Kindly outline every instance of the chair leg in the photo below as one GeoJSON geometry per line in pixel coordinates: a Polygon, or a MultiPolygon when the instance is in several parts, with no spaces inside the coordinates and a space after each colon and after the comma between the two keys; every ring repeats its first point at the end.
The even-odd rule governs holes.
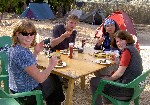
{"type": "Polygon", "coordinates": [[[117,102],[115,101],[111,103],[114,105],[130,105],[130,102],[118,101],[117,102]]]}
{"type": "Polygon", "coordinates": [[[139,95],[135,100],[134,98],[134,105],[139,105],[139,97],[140,99],[139,95]]]}

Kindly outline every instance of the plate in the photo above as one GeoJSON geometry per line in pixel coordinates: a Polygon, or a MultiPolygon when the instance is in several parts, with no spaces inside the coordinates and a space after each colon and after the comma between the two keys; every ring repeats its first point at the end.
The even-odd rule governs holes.
{"type": "Polygon", "coordinates": [[[73,51],[78,51],[78,48],[73,48],[73,51]]]}
{"type": "Polygon", "coordinates": [[[100,57],[106,58],[106,53],[97,53],[99,54],[95,53],[94,52],[94,57],[102,58],[100,57]]]}
{"type": "Polygon", "coordinates": [[[101,50],[97,50],[93,53],[96,54],[103,53],[103,51],[101,50]]]}
{"type": "Polygon", "coordinates": [[[60,54],[68,55],[69,53],[60,52],[60,54]]]}
{"type": "Polygon", "coordinates": [[[97,63],[100,64],[111,64],[111,61],[106,59],[98,59],[94,61],[97,63]]]}
{"type": "Polygon", "coordinates": [[[64,50],[60,50],[60,54],[68,55],[68,51],[64,50]]]}
{"type": "Polygon", "coordinates": [[[67,65],[66,62],[62,62],[62,65],[61,66],[57,65],[56,64],[55,68],[61,68],[66,66],[67,65]]]}

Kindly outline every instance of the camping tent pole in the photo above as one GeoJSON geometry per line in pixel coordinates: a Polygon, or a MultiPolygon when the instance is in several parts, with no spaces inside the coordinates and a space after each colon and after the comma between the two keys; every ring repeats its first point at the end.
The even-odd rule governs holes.
{"type": "Polygon", "coordinates": [[[94,19],[96,12],[94,12],[93,15],[93,20],[92,25],[96,24],[95,23],[95,19],[94,19]]]}

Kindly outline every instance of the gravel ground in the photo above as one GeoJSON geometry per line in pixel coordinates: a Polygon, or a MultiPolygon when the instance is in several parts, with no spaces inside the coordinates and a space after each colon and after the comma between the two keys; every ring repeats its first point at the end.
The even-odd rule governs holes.
{"type": "MultiPolygon", "coordinates": [[[[150,69],[150,65],[149,67],[150,61],[149,62],[150,56],[150,25],[148,25],[136,24],[135,27],[137,31],[137,36],[141,46],[141,54],[143,61],[143,67],[145,71],[149,69],[150,69]]],[[[80,85],[80,80],[77,80],[75,84],[75,87],[73,97],[73,105],[90,105],[91,103],[91,93],[89,85],[89,81],[91,77],[93,77],[92,73],[91,75],[86,76],[86,83],[85,90],[81,90],[80,85]]],[[[93,45],[95,44],[94,35],[95,31],[98,26],[88,24],[84,23],[78,23],[80,24],[76,27],[79,34],[78,33],[77,42],[80,42],[81,39],[85,38],[87,39],[87,43],[89,43],[89,45],[93,45]]],[[[33,21],[37,28],[37,32],[39,33],[40,40],[36,40],[39,41],[46,38],[51,36],[51,31],[54,25],[62,21],[58,20],[52,20],[54,21],[48,20],[44,20],[46,21],[33,21]]],[[[15,18],[11,15],[7,14],[8,15],[5,15],[3,20],[1,21],[0,26],[0,36],[6,35],[10,36],[12,32],[15,24],[20,19],[15,18]]],[[[142,94],[140,100],[140,105],[150,105],[150,84],[148,84],[142,94]]],[[[66,93],[66,91],[64,88],[64,92],[66,93]]],[[[64,103],[61,104],[64,105],[64,103]]],[[[133,105],[133,103],[130,104],[133,105]]]]}

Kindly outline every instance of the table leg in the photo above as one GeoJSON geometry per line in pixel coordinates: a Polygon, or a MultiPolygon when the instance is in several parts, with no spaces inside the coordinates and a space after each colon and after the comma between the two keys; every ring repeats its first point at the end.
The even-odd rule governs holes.
{"type": "Polygon", "coordinates": [[[75,80],[73,79],[69,79],[68,87],[66,97],[66,104],[64,105],[72,105],[72,102],[73,92],[75,80]]]}
{"type": "Polygon", "coordinates": [[[81,88],[82,90],[85,89],[85,76],[81,77],[81,88]]]}

